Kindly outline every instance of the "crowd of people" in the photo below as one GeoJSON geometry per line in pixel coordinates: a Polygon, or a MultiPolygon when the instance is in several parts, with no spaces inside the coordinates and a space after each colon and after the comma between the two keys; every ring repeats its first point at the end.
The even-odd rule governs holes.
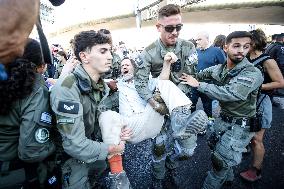
{"type": "Polygon", "coordinates": [[[152,185],[148,188],[179,188],[176,176],[180,166],[193,155],[197,146],[197,134],[206,133],[211,159],[212,167],[200,188],[207,189],[219,189],[225,183],[232,183],[234,176],[233,168],[242,162],[242,155],[251,146],[253,157],[250,167],[239,174],[243,179],[252,182],[261,179],[261,171],[265,151],[263,140],[265,130],[270,128],[272,119],[272,103],[274,94],[280,95],[284,87],[283,70],[284,66],[283,33],[272,36],[275,41],[268,45],[265,33],[259,29],[248,31],[233,31],[228,36],[218,35],[211,46],[208,32],[202,31],[192,40],[185,40],[178,37],[183,27],[180,7],[173,4],[164,5],[158,11],[156,27],[160,35],[158,39],[150,44],[141,51],[130,52],[123,41],[119,43],[119,48],[113,48],[111,32],[106,29],[82,31],[75,35],[71,42],[71,51],[66,52],[57,44],[52,46],[53,63],[47,65],[44,60],[41,43],[33,39],[27,39],[37,19],[40,2],[27,0],[0,0],[0,18],[9,18],[6,23],[0,22],[1,33],[0,40],[0,171],[0,189],[29,188],[55,188],[78,189],[96,188],[127,189],[132,188],[126,172],[123,167],[123,154],[127,142],[136,144],[151,138],[153,143],[152,158],[152,185]],[[108,172],[110,183],[103,186],[99,181],[104,172],[108,172]],[[218,102],[220,111],[219,115],[212,115],[212,101],[218,102]],[[17,11],[13,16],[7,17],[12,4],[17,11]],[[165,186],[165,176],[168,172],[172,185],[165,186]],[[196,107],[199,96],[202,102],[204,111],[196,107]]]}

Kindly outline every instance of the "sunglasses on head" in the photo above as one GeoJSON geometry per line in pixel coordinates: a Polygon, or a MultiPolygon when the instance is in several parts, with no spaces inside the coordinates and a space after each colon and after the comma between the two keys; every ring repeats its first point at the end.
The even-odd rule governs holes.
{"type": "Polygon", "coordinates": [[[164,26],[165,31],[171,33],[176,29],[177,33],[178,32],[182,29],[183,24],[178,24],[175,26],[171,25],[167,25],[165,26],[161,24],[160,24],[163,28],[164,26]]]}

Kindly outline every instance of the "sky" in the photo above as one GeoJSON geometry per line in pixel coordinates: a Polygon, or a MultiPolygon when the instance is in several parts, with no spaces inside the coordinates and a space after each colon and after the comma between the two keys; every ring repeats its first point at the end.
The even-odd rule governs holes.
{"type": "MultiPolygon", "coordinates": [[[[66,0],[60,7],[53,7],[54,9],[55,23],[43,29],[47,32],[54,32],[68,26],[92,20],[96,20],[102,18],[115,16],[129,13],[133,13],[137,0],[66,0]]],[[[207,23],[209,24],[185,24],[180,35],[181,38],[188,39],[195,37],[196,33],[210,28],[210,37],[212,42],[217,34],[224,34],[226,35],[232,31],[237,30],[245,30],[256,29],[252,27],[261,27],[268,36],[283,29],[283,27],[276,26],[272,26],[240,24],[235,25],[207,23]]],[[[111,31],[114,39],[114,43],[118,43],[120,41],[124,41],[131,47],[135,46],[139,48],[140,47],[145,46],[158,37],[158,33],[155,26],[143,28],[143,31],[134,28],[111,31]]],[[[230,0],[207,0],[201,4],[213,3],[217,4],[222,3],[226,3],[230,0]]],[[[70,41],[70,39],[63,41],[63,39],[58,38],[53,40],[57,43],[65,43],[70,41]]],[[[244,2],[248,2],[248,0],[234,0],[233,3],[244,2]]],[[[139,0],[146,4],[155,0],[139,0]]],[[[43,2],[51,5],[48,0],[40,0],[43,2]]],[[[261,1],[259,0],[249,0],[252,1],[261,1]]],[[[172,2],[177,0],[168,0],[172,2]]]]}
{"type": "MultiPolygon", "coordinates": [[[[71,25],[86,21],[99,19],[101,18],[110,17],[134,12],[134,5],[137,0],[66,0],[63,4],[57,7],[53,7],[54,11],[55,20],[54,24],[50,26],[50,31],[55,30],[71,25]]],[[[47,0],[40,0],[49,4],[51,3],[47,0]]]]}

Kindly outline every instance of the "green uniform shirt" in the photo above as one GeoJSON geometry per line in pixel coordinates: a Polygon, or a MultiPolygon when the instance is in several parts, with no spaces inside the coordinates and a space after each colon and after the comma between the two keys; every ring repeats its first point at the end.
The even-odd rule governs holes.
{"type": "Polygon", "coordinates": [[[35,83],[31,94],[25,98],[17,101],[13,103],[13,106],[10,111],[7,115],[0,115],[0,161],[8,161],[16,159],[18,157],[22,160],[28,162],[37,162],[42,160],[54,151],[55,148],[54,145],[49,138],[49,132],[51,128],[51,112],[49,104],[49,96],[48,89],[45,84],[43,77],[39,74],[37,74],[35,83]]]}
{"type": "Polygon", "coordinates": [[[262,83],[263,79],[261,72],[252,64],[245,58],[242,62],[238,63],[234,68],[230,70],[226,69],[226,64],[222,64],[210,67],[198,73],[196,76],[199,81],[210,79],[214,84],[210,84],[205,82],[200,82],[198,89],[209,97],[220,101],[221,112],[227,115],[239,118],[248,117],[253,117],[256,112],[256,105],[258,90],[262,83]]]}
{"type": "Polygon", "coordinates": [[[166,48],[163,44],[159,38],[158,40],[153,43],[147,47],[143,51],[138,59],[138,69],[136,74],[135,72],[135,85],[137,90],[139,94],[144,100],[149,100],[152,96],[152,91],[148,90],[148,85],[149,75],[151,74],[154,78],[158,77],[161,72],[163,67],[164,57],[167,52],[173,52],[181,62],[181,69],[179,72],[175,72],[171,71],[170,76],[170,80],[178,86],[183,92],[187,94],[191,90],[187,85],[181,84],[179,78],[183,72],[184,73],[194,75],[196,72],[196,66],[198,62],[197,54],[194,46],[191,42],[180,39],[177,40],[175,47],[170,48],[166,48]]]}
{"type": "Polygon", "coordinates": [[[72,157],[88,163],[106,159],[108,152],[108,145],[100,141],[101,141],[101,135],[98,122],[98,115],[102,112],[112,108],[114,104],[112,96],[109,96],[109,89],[101,79],[98,83],[94,83],[81,65],[78,65],[73,72],[64,78],[60,78],[52,89],[51,92],[51,105],[52,109],[56,115],[57,127],[62,137],[62,144],[64,151],[72,157]]]}

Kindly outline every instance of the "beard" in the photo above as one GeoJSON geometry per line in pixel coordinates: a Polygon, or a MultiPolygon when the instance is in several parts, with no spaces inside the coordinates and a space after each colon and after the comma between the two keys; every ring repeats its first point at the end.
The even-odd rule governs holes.
{"type": "Polygon", "coordinates": [[[124,76],[123,74],[122,80],[125,82],[131,81],[133,79],[134,75],[132,74],[125,74],[124,76]]]}
{"type": "Polygon", "coordinates": [[[244,56],[242,55],[236,55],[228,54],[228,58],[235,64],[237,64],[241,62],[244,58],[244,56]],[[242,56],[240,58],[236,56],[242,56]]]}

